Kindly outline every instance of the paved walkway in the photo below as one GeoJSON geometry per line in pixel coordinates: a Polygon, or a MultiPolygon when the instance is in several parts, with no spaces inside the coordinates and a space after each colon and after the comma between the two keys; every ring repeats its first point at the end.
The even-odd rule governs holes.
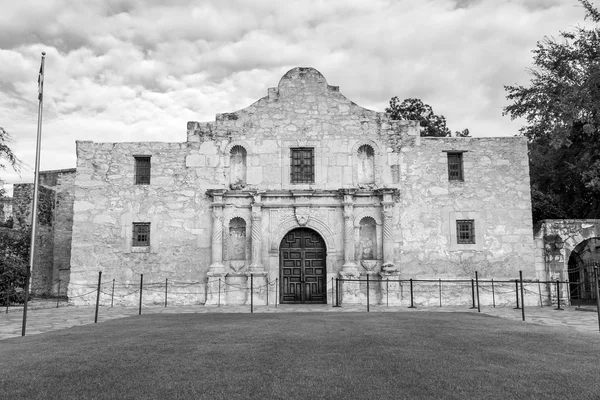
{"type": "MultiPolygon", "coordinates": [[[[40,301],[29,303],[32,307],[28,308],[26,332],[27,336],[55,330],[94,323],[95,307],[79,307],[62,305],[57,309],[55,301],[40,301]]],[[[582,332],[595,333],[600,336],[597,312],[595,308],[591,308],[587,311],[580,311],[575,307],[567,307],[562,311],[556,310],[552,307],[529,307],[525,310],[526,322],[553,327],[562,327],[582,332]]],[[[157,306],[143,307],[142,314],[159,313],[250,313],[250,306],[222,306],[224,307],[196,305],[194,306],[181,306],[163,307],[157,306]]],[[[328,305],[281,305],[277,307],[271,306],[256,306],[253,312],[260,313],[289,312],[365,312],[367,307],[358,305],[347,305],[339,308],[328,305]]],[[[14,307],[6,314],[4,309],[0,310],[0,340],[15,337],[21,336],[22,326],[22,307],[14,307]]],[[[476,313],[478,312],[465,306],[439,307],[422,307],[411,309],[400,307],[370,306],[370,312],[461,312],[476,313]]],[[[138,315],[138,307],[100,307],[99,311],[98,322],[138,315]]],[[[481,312],[485,314],[507,319],[520,321],[522,317],[521,310],[508,307],[482,307],[481,312]]]]}

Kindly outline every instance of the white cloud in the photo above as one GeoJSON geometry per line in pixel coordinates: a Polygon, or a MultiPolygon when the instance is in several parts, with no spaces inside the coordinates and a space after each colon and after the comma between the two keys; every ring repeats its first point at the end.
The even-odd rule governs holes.
{"type": "MultiPolygon", "coordinates": [[[[213,120],[215,114],[240,109],[266,95],[267,88],[276,86],[283,73],[295,66],[311,66],[320,70],[332,85],[339,85],[342,93],[362,106],[382,111],[392,96],[420,98],[445,117],[453,130],[469,128],[473,135],[515,135],[520,125],[500,115],[506,103],[503,85],[527,82],[532,48],[545,35],[553,35],[583,23],[583,11],[575,0],[432,0],[417,2],[410,0],[331,0],[299,0],[280,2],[267,0],[161,1],[123,0],[74,2],[63,0],[17,1],[4,5],[0,20],[0,124],[14,135],[13,150],[33,168],[37,114],[37,75],[40,51],[47,51],[42,169],[70,168],[75,166],[74,140],[117,141],[184,141],[187,120],[213,120]]],[[[0,174],[8,181],[32,180],[31,170],[21,178],[10,170],[0,174]]]]}

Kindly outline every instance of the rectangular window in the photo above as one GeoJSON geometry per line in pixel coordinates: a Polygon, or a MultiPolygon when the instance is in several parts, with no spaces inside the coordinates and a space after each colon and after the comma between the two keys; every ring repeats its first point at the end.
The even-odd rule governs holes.
{"type": "Polygon", "coordinates": [[[452,181],[463,181],[463,160],[462,153],[450,153],[450,151],[447,155],[448,159],[448,179],[452,181]]]}
{"type": "Polygon", "coordinates": [[[150,162],[151,156],[134,156],[135,160],[135,184],[140,185],[146,185],[150,184],[150,174],[151,166],[150,162]]]}
{"type": "Polygon", "coordinates": [[[314,183],[314,148],[291,148],[291,155],[290,168],[291,172],[290,183],[314,183]]]}
{"type": "Polygon", "coordinates": [[[457,234],[457,243],[462,244],[475,244],[475,231],[474,220],[456,220],[457,234]]]}
{"type": "Polygon", "coordinates": [[[141,247],[150,246],[150,223],[133,223],[133,231],[132,246],[141,247]]]}

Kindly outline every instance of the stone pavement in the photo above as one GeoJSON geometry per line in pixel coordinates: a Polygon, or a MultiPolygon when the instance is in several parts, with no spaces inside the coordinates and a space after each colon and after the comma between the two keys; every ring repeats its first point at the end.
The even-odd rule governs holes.
{"type": "MultiPolygon", "coordinates": [[[[26,334],[27,336],[70,327],[94,323],[95,307],[82,307],[63,305],[57,309],[55,301],[30,302],[31,308],[28,308],[26,334]]],[[[581,311],[573,307],[565,306],[563,311],[559,311],[549,307],[529,307],[525,309],[526,323],[530,323],[552,327],[561,327],[581,332],[600,334],[598,320],[598,315],[595,308],[591,308],[587,311],[581,311]]],[[[250,313],[250,306],[214,306],[195,305],[191,306],[147,306],[142,308],[142,314],[169,313],[250,313]]],[[[272,305],[268,306],[255,306],[254,312],[259,313],[290,312],[366,312],[366,306],[356,305],[346,305],[342,307],[334,307],[327,305],[272,305]]],[[[4,309],[0,310],[0,340],[15,337],[21,336],[22,322],[22,307],[14,307],[6,314],[4,309]]],[[[430,307],[420,307],[413,309],[402,307],[370,306],[370,312],[460,312],[477,313],[477,309],[470,309],[466,306],[430,307]]],[[[99,310],[98,322],[138,315],[139,311],[137,307],[111,307],[101,306],[99,310]]],[[[481,313],[510,320],[521,321],[521,310],[508,307],[482,307],[481,313]]]]}

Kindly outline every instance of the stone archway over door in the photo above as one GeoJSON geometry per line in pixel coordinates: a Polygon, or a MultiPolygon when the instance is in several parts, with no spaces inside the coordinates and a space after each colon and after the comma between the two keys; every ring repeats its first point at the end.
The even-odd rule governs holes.
{"type": "Polygon", "coordinates": [[[326,277],[326,248],[324,240],[317,232],[307,228],[298,228],[287,233],[282,240],[280,246],[280,303],[285,304],[304,304],[327,303],[326,277]]]}

